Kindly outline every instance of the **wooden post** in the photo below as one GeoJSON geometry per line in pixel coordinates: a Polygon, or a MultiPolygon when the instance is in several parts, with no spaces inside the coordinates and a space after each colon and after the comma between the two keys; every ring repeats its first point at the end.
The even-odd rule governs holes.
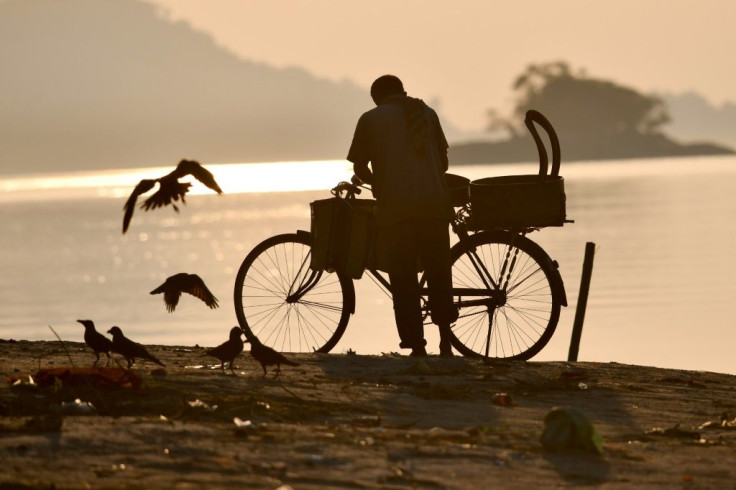
{"type": "Polygon", "coordinates": [[[587,241],[586,245],[581,282],[577,305],[568,357],[568,362],[575,362],[577,361],[585,313],[586,309],[595,251],[595,243],[587,241]]]}

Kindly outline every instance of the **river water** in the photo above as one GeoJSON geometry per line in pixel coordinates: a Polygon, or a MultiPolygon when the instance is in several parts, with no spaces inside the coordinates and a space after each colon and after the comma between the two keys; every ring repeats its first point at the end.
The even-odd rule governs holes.
{"type": "MultiPolygon", "coordinates": [[[[236,324],[232,295],[235,275],[244,256],[258,243],[271,235],[309,228],[309,201],[329,197],[328,188],[352,175],[346,161],[208,165],[225,192],[220,197],[197,183],[179,214],[169,207],[151,212],[136,211],[128,233],[121,235],[122,206],[137,180],[161,176],[170,168],[157,168],[6,177],[0,183],[0,271],[0,339],[54,339],[50,326],[65,340],[82,341],[83,328],[76,319],[93,319],[101,332],[116,324],[131,338],[143,343],[216,345],[226,339],[229,329],[236,324]],[[166,312],[162,297],[148,294],[167,277],[180,271],[200,274],[221,303],[219,308],[211,311],[193,297],[184,294],[174,314],[166,312]]],[[[568,216],[574,223],[529,234],[559,263],[570,306],[564,309],[556,332],[549,345],[533,360],[566,360],[574,319],[586,242],[595,242],[596,252],[579,359],[736,373],[734,318],[736,290],[736,157],[685,158],[563,163],[568,216]]],[[[333,352],[352,350],[366,355],[399,350],[390,301],[368,278],[356,282],[357,308],[344,336],[333,352]]],[[[470,178],[535,173],[534,164],[453,166],[450,171],[470,178]]],[[[437,352],[434,328],[427,330],[430,351],[437,352]]]]}

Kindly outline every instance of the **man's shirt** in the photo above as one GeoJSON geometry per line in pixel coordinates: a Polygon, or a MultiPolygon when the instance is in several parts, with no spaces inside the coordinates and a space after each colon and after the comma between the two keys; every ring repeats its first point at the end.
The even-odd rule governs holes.
{"type": "Polygon", "coordinates": [[[360,177],[360,167],[370,163],[373,175],[372,188],[377,201],[377,221],[379,226],[394,224],[406,219],[417,217],[434,217],[449,220],[452,210],[444,177],[448,144],[435,111],[424,105],[425,116],[427,121],[428,136],[425,151],[417,151],[412,143],[407,125],[406,109],[404,103],[405,95],[394,95],[388,97],[378,106],[362,115],[358,121],[347,159],[355,164],[356,172],[360,177]]]}

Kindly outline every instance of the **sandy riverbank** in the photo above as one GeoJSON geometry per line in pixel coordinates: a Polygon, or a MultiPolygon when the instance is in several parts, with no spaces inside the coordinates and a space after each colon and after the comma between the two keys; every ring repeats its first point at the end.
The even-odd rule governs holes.
{"type": "Polygon", "coordinates": [[[219,364],[197,347],[151,346],[149,350],[166,364],[165,370],[148,363],[136,364],[140,387],[115,388],[59,382],[45,386],[27,384],[29,375],[36,376],[39,369],[91,366],[94,356],[83,343],[65,342],[71,362],[60,342],[1,342],[0,347],[0,451],[2,488],[208,488],[228,487],[269,488],[430,488],[590,486],[620,488],[732,488],[736,479],[736,429],[717,422],[736,418],[736,376],[616,364],[545,362],[483,362],[463,358],[415,360],[407,357],[310,354],[290,356],[301,366],[285,367],[280,378],[262,377],[262,370],[245,351],[236,362],[236,375],[211,368],[219,364]],[[604,439],[602,454],[548,451],[539,443],[545,415],[555,406],[573,407],[585,414],[604,439]],[[76,413],[69,403],[77,398],[96,407],[91,413],[76,413]],[[509,407],[493,403],[496,393],[507,393],[513,402],[509,407]],[[234,418],[251,423],[238,429],[234,418]]]}

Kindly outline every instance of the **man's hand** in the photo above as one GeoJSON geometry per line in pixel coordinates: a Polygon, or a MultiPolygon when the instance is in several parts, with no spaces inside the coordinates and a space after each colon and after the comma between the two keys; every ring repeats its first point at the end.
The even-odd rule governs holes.
{"type": "Polygon", "coordinates": [[[366,162],[354,163],[353,169],[356,176],[364,183],[371,185],[373,185],[373,174],[368,166],[369,162],[365,161],[366,162]]]}

